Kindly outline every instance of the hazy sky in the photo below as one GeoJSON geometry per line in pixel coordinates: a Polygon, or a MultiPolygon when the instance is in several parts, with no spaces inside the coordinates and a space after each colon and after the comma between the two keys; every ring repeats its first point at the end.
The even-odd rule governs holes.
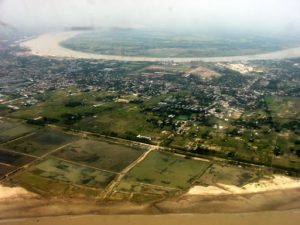
{"type": "Polygon", "coordinates": [[[290,31],[300,28],[300,0],[0,0],[0,20],[17,27],[22,26],[61,26],[84,25],[111,26],[140,27],[151,27],[155,26],[164,27],[197,27],[198,29],[209,26],[215,27],[257,29],[277,29],[281,31],[290,31]]]}

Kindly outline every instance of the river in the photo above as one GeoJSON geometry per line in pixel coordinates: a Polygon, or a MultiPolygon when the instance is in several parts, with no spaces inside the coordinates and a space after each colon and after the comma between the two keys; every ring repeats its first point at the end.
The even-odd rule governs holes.
{"type": "Polygon", "coordinates": [[[288,49],[261,54],[251,55],[235,56],[213,57],[202,57],[166,58],[135,56],[106,55],[76,51],[62,47],[60,43],[64,41],[77,35],[79,32],[68,31],[70,32],[65,32],[47,33],[21,43],[20,45],[29,49],[31,54],[49,57],[68,58],[94,59],[105,60],[130,61],[140,61],[159,62],[163,61],[184,62],[198,61],[211,62],[230,62],[239,61],[262,60],[271,60],[278,59],[295,58],[300,57],[300,47],[288,49]]]}

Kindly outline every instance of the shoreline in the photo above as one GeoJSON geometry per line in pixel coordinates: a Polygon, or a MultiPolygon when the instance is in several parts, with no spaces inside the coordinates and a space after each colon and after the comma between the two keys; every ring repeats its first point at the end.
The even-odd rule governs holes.
{"type": "Polygon", "coordinates": [[[297,225],[300,218],[300,209],[296,210],[276,211],[259,212],[232,214],[217,213],[207,214],[172,214],[155,216],[151,215],[120,215],[116,216],[106,215],[92,215],[70,216],[48,217],[22,218],[18,219],[0,220],[0,224],[11,225],[15,225],[19,224],[26,225],[31,225],[35,224],[44,225],[51,225],[54,223],[57,225],[64,225],[68,224],[77,225],[85,224],[94,225],[100,225],[117,224],[121,225],[125,224],[136,225],[142,224],[147,225],[153,224],[160,225],[180,225],[184,224],[195,225],[241,225],[239,224],[250,225],[254,224],[259,225],[280,225],[284,224],[289,225],[297,225]]]}
{"type": "Polygon", "coordinates": [[[27,191],[18,187],[0,187],[16,190],[20,192],[15,192],[15,196],[10,194],[7,198],[0,198],[0,220],[12,218],[39,217],[49,216],[80,215],[92,214],[95,215],[154,215],[177,214],[184,214],[189,213],[196,214],[219,213],[238,213],[253,212],[273,210],[283,210],[300,209],[300,179],[295,179],[277,174],[272,180],[264,180],[246,185],[246,188],[227,185],[220,185],[204,187],[194,186],[186,193],[180,196],[175,197],[152,203],[138,204],[126,201],[91,201],[88,199],[78,199],[54,197],[47,198],[27,191]],[[228,191],[229,186],[232,192],[228,191]],[[216,189],[211,187],[218,188],[216,193],[216,189]],[[227,190],[223,189],[225,186],[227,190]],[[25,194],[25,196],[19,193],[25,194]]]}
{"type": "Polygon", "coordinates": [[[262,179],[257,182],[249,183],[241,187],[238,187],[233,185],[229,185],[218,183],[215,185],[206,187],[197,185],[190,188],[186,195],[217,195],[248,194],[259,193],[280,190],[285,190],[297,188],[300,188],[300,179],[294,178],[289,177],[281,175],[274,175],[273,178],[267,179],[262,179]]]}
{"type": "Polygon", "coordinates": [[[93,53],[89,53],[77,51],[62,47],[60,43],[77,35],[79,32],[70,31],[66,32],[46,33],[30,40],[20,43],[20,46],[30,49],[30,54],[35,55],[49,57],[77,59],[89,59],[108,60],[125,61],[156,62],[169,61],[181,63],[186,62],[198,61],[211,62],[229,62],[240,61],[263,60],[281,59],[290,58],[295,58],[300,57],[300,47],[298,47],[266,53],[250,55],[236,56],[207,57],[191,57],[177,58],[179,57],[171,58],[147,57],[111,55],[105,55],[93,53]]]}

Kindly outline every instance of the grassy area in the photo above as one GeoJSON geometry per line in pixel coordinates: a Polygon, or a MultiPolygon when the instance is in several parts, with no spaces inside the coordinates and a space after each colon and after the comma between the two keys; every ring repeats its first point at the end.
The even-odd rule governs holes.
{"type": "MultiPolygon", "coordinates": [[[[11,116],[24,119],[29,119],[43,117],[48,119],[46,120],[61,125],[71,127],[75,129],[82,130],[122,137],[122,138],[135,137],[139,134],[156,138],[160,136],[160,130],[147,120],[151,118],[151,116],[141,112],[141,106],[136,104],[115,102],[114,99],[118,96],[114,93],[109,93],[90,91],[92,92],[80,92],[76,89],[71,87],[67,89],[62,89],[48,93],[44,96],[45,101],[31,107],[25,107],[16,112],[12,113],[11,116]]],[[[155,98],[146,102],[147,105],[160,100],[160,98],[155,98]]],[[[119,96],[122,98],[130,99],[135,96],[119,96]]]]}
{"type": "Polygon", "coordinates": [[[144,150],[117,145],[93,140],[87,140],[83,139],[73,143],[67,146],[59,151],[55,153],[55,156],[61,158],[77,162],[96,167],[100,169],[111,170],[109,171],[119,172],[139,157],[144,151],[144,150]]]}
{"type": "Polygon", "coordinates": [[[0,163],[3,164],[14,166],[18,167],[27,164],[35,159],[34,157],[27,156],[16,153],[3,150],[2,151],[0,147],[0,163]]]}
{"type": "Polygon", "coordinates": [[[82,198],[86,199],[88,197],[93,199],[101,193],[103,189],[94,189],[81,187],[70,184],[71,183],[62,182],[58,180],[49,179],[26,171],[25,172],[19,173],[12,178],[12,182],[21,186],[33,192],[38,193],[44,196],[52,196],[71,197],[82,198]]]}
{"type": "MultiPolygon", "coordinates": [[[[190,187],[195,179],[202,173],[203,173],[210,164],[209,162],[186,159],[182,157],[167,153],[161,152],[151,152],[143,161],[135,166],[124,178],[125,182],[134,183],[136,182],[178,189],[182,189],[184,190],[190,187]]],[[[125,184],[123,188],[123,183],[122,181],[118,187],[118,189],[122,191],[130,190],[126,184],[125,184]]]]}
{"type": "Polygon", "coordinates": [[[0,121],[0,143],[6,142],[19,137],[37,130],[37,127],[26,124],[22,121],[18,120],[5,118],[1,118],[0,121]]]}
{"type": "Polygon", "coordinates": [[[98,188],[103,188],[116,176],[112,173],[107,172],[98,170],[91,168],[81,166],[60,160],[59,159],[51,157],[35,165],[31,170],[32,173],[39,176],[50,179],[68,183],[87,186],[98,188]]]}
{"type": "Polygon", "coordinates": [[[158,136],[161,131],[146,120],[150,117],[140,112],[140,108],[136,106],[129,104],[131,105],[119,105],[119,107],[112,108],[103,112],[96,113],[96,117],[91,118],[91,117],[81,120],[73,126],[78,129],[83,129],[99,133],[111,134],[121,136],[119,137],[134,136],[134,137],[139,134],[149,136],[154,138],[158,136]]]}
{"type": "Polygon", "coordinates": [[[30,136],[25,137],[8,143],[4,145],[4,147],[20,152],[37,156],[39,156],[43,155],[48,152],[73,141],[76,139],[75,136],[70,135],[56,130],[44,130],[36,133],[30,136]]]}
{"type": "Polygon", "coordinates": [[[248,183],[254,182],[260,179],[263,175],[262,171],[257,171],[252,168],[253,169],[250,169],[238,167],[231,165],[226,165],[214,164],[194,183],[196,184],[206,186],[212,185],[216,185],[220,183],[228,185],[233,185],[242,187],[248,183]]]}
{"type": "Polygon", "coordinates": [[[103,97],[104,94],[97,92],[79,92],[75,87],[71,87],[67,89],[61,89],[54,91],[47,92],[43,97],[44,101],[41,102],[33,106],[29,107],[24,107],[20,110],[11,114],[11,116],[24,119],[41,117],[42,116],[58,120],[62,120],[62,115],[68,113],[72,114],[76,114],[93,113],[105,109],[105,106],[97,108],[92,105],[99,103],[96,101],[97,97],[103,97]],[[80,104],[76,106],[69,105],[72,102],[79,102],[80,104]]]}
{"type": "Polygon", "coordinates": [[[4,177],[7,174],[15,170],[19,167],[23,166],[31,162],[36,158],[28,156],[27,156],[12,152],[5,150],[4,150],[0,148],[0,178],[4,177]]]}
{"type": "Polygon", "coordinates": [[[102,54],[116,55],[137,56],[160,57],[185,57],[218,56],[228,56],[254,54],[277,50],[297,44],[290,41],[261,36],[237,34],[233,34],[225,36],[220,34],[206,32],[192,32],[186,31],[184,34],[175,32],[162,32],[146,30],[112,30],[106,29],[104,30],[98,30],[94,32],[85,32],[75,37],[65,41],[61,44],[65,47],[80,51],[102,54]]]}
{"type": "Polygon", "coordinates": [[[299,98],[295,97],[284,97],[274,96],[270,96],[266,98],[266,100],[267,104],[272,116],[274,117],[276,121],[278,121],[282,123],[284,122],[288,122],[292,120],[300,120],[300,103],[299,98]]]}

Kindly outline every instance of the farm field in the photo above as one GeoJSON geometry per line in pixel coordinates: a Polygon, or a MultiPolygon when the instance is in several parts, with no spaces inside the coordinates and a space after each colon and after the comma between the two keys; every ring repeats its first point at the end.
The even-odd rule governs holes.
{"type": "Polygon", "coordinates": [[[195,179],[202,173],[207,169],[210,164],[210,162],[187,159],[180,156],[174,155],[169,153],[159,152],[151,152],[142,162],[138,164],[125,176],[124,181],[119,184],[118,189],[122,191],[130,191],[131,187],[128,183],[143,183],[147,184],[154,185],[176,189],[185,190],[190,187],[195,179]]]}
{"type": "Polygon", "coordinates": [[[294,121],[296,120],[300,120],[300,105],[299,98],[293,97],[284,97],[274,96],[270,96],[266,98],[266,101],[271,112],[271,114],[275,119],[281,123],[294,121]]]}
{"type": "Polygon", "coordinates": [[[0,162],[0,179],[4,176],[10,172],[11,172],[17,168],[15,167],[10,165],[2,164],[0,162]]]}
{"type": "Polygon", "coordinates": [[[119,172],[139,157],[145,150],[133,148],[94,140],[90,140],[82,139],[67,146],[60,150],[54,154],[57,157],[72,161],[77,162],[91,166],[101,169],[117,172],[119,172]]]}
{"type": "Polygon", "coordinates": [[[108,200],[115,201],[129,201],[140,204],[158,201],[183,194],[194,185],[208,186],[220,183],[231,185],[242,186],[248,183],[255,182],[266,176],[265,170],[248,170],[242,167],[206,160],[198,160],[187,158],[177,154],[153,150],[139,161],[135,161],[148,149],[144,148],[140,149],[103,141],[103,138],[99,139],[95,137],[85,136],[84,139],[82,134],[72,135],[60,130],[47,128],[37,131],[33,134],[4,144],[5,149],[0,150],[0,166],[1,172],[0,176],[3,180],[3,184],[18,185],[43,196],[54,196],[84,198],[92,199],[96,201],[108,200]],[[13,170],[18,170],[7,179],[5,175],[13,170]],[[121,173],[128,165],[132,166],[127,172],[121,173]],[[110,184],[115,183],[110,192],[110,184]],[[20,148],[25,143],[26,148],[20,148]]]}
{"type": "Polygon", "coordinates": [[[120,98],[121,99],[131,100],[137,97],[132,95],[119,96],[114,93],[92,92],[81,92],[77,89],[72,87],[67,89],[62,89],[50,92],[45,97],[45,101],[31,107],[25,107],[16,112],[11,113],[11,116],[22,119],[45,118],[46,122],[58,124],[62,126],[71,127],[79,130],[83,130],[125,138],[130,137],[135,137],[139,134],[150,136],[154,138],[160,134],[160,129],[157,129],[154,125],[147,121],[151,116],[143,114],[139,105],[135,104],[118,102],[116,99],[120,98]]]}
{"type": "Polygon", "coordinates": [[[75,137],[59,131],[51,130],[42,130],[30,136],[25,137],[12,142],[10,142],[4,145],[5,148],[12,149],[19,152],[33,155],[37,156],[41,156],[47,153],[48,151],[53,150],[75,140],[75,137]]]}
{"type": "Polygon", "coordinates": [[[4,164],[19,167],[25,165],[30,162],[34,160],[35,158],[36,157],[31,157],[28,155],[24,155],[14,152],[8,151],[10,150],[5,150],[0,148],[0,164],[4,164]]]}
{"type": "Polygon", "coordinates": [[[114,178],[114,174],[108,172],[97,170],[90,168],[66,162],[57,158],[51,157],[35,165],[30,171],[34,174],[46,178],[64,182],[74,184],[81,185],[85,185],[91,187],[99,188],[103,188],[114,178]]]}
{"type": "Polygon", "coordinates": [[[23,121],[18,120],[14,119],[5,118],[1,117],[0,120],[0,143],[3,143],[19,137],[32,132],[36,130],[38,128],[27,124],[23,121]]]}
{"type": "Polygon", "coordinates": [[[196,184],[206,186],[214,185],[218,183],[220,183],[228,185],[234,185],[240,187],[241,187],[251,182],[255,182],[262,178],[264,174],[262,171],[257,170],[250,170],[246,168],[243,168],[235,166],[222,164],[213,164],[210,168],[206,170],[204,174],[195,182],[196,184]]]}
{"type": "Polygon", "coordinates": [[[35,174],[27,171],[17,174],[11,179],[10,183],[12,183],[23,187],[31,191],[42,195],[43,196],[67,197],[85,198],[91,198],[93,199],[102,192],[102,189],[98,189],[79,186],[75,186],[74,184],[63,182],[58,180],[50,179],[35,174]]]}

